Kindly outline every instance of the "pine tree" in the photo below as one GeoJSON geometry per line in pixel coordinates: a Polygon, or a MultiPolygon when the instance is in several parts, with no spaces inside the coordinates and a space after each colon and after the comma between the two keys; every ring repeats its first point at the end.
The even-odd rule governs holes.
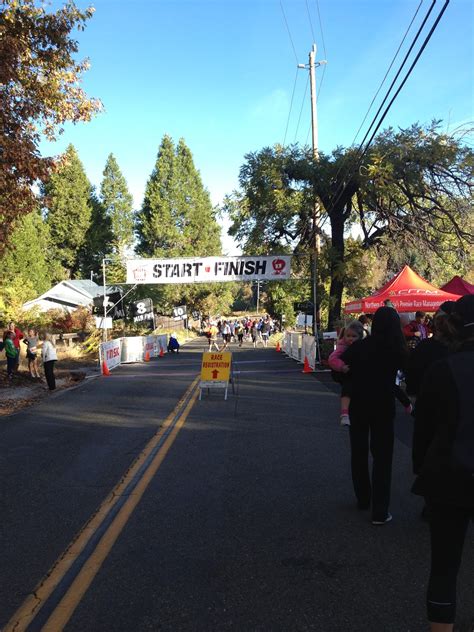
{"type": "Polygon", "coordinates": [[[175,222],[180,231],[181,238],[179,247],[181,256],[207,256],[216,255],[221,252],[220,227],[217,223],[208,192],[204,187],[199,173],[194,164],[192,155],[184,140],[180,139],[176,151],[175,172],[176,170],[175,183],[176,213],[175,222]]]}
{"type": "Polygon", "coordinates": [[[64,155],[61,166],[54,172],[44,188],[45,203],[47,210],[47,222],[50,230],[53,256],[62,266],[67,277],[73,277],[80,267],[79,251],[85,244],[87,230],[90,226],[92,209],[90,199],[92,188],[74,146],[69,145],[64,155]]]}
{"type": "MultiPolygon", "coordinates": [[[[194,164],[192,154],[182,138],[175,149],[172,138],[166,135],[162,139],[154,169],[147,184],[143,205],[137,216],[138,254],[148,257],[166,258],[217,255],[221,252],[220,231],[208,193],[194,164]]],[[[184,284],[159,286],[146,290],[161,310],[168,313],[173,305],[186,304],[190,307],[199,305],[210,295],[220,296],[225,290],[213,284],[184,284]]]]}
{"type": "Polygon", "coordinates": [[[127,249],[132,245],[133,241],[134,220],[133,213],[133,199],[128,190],[126,180],[122,174],[114,156],[109,154],[103,173],[103,180],[101,184],[101,200],[111,224],[113,244],[113,250],[119,257],[123,258],[127,249]]]}
{"type": "Polygon", "coordinates": [[[171,256],[179,237],[179,232],[173,221],[173,213],[175,204],[174,195],[174,171],[175,155],[173,141],[169,136],[165,134],[160,145],[155,166],[146,186],[144,201],[141,209],[137,215],[136,229],[138,240],[137,252],[141,255],[151,257],[171,256]]]}
{"type": "Polygon", "coordinates": [[[90,224],[85,236],[84,242],[78,253],[78,265],[81,278],[89,278],[92,272],[94,277],[102,277],[102,259],[111,255],[113,238],[110,218],[106,215],[106,210],[93,189],[90,194],[89,203],[91,207],[91,215],[90,224]]]}

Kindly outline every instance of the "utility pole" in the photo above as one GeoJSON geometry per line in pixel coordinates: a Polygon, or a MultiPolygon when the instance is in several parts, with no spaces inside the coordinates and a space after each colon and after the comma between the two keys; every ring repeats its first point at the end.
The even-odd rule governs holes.
{"type": "MultiPolygon", "coordinates": [[[[299,64],[297,68],[308,69],[310,73],[311,118],[312,124],[312,144],[313,158],[316,162],[319,158],[318,145],[317,97],[316,92],[316,76],[315,69],[320,66],[326,64],[326,60],[315,62],[317,48],[314,42],[312,48],[309,54],[309,65],[299,64]]],[[[313,216],[314,252],[313,250],[312,281],[313,307],[313,334],[315,337],[316,347],[317,351],[319,347],[318,342],[317,317],[318,315],[317,300],[317,276],[318,262],[320,255],[321,245],[319,229],[320,208],[316,198],[314,202],[313,216]]]]}

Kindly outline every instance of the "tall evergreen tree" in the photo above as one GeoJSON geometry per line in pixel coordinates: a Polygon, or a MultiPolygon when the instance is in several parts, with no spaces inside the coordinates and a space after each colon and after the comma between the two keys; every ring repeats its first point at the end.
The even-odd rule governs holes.
{"type": "Polygon", "coordinates": [[[110,220],[112,233],[113,247],[113,251],[123,258],[126,251],[133,243],[134,220],[133,213],[133,199],[128,190],[126,181],[113,154],[109,154],[103,173],[103,178],[100,191],[101,195],[101,200],[107,216],[110,220]]]}
{"type": "Polygon", "coordinates": [[[110,217],[107,216],[105,207],[98,198],[94,189],[90,193],[89,203],[91,207],[91,215],[90,224],[85,235],[84,242],[78,253],[78,265],[80,274],[82,278],[89,278],[91,274],[97,278],[102,277],[102,259],[111,255],[112,251],[112,241],[113,237],[112,233],[110,217]]]}
{"type": "Polygon", "coordinates": [[[174,193],[174,171],[175,156],[173,140],[166,134],[161,141],[154,169],[147,183],[143,205],[136,218],[136,229],[138,240],[137,252],[141,255],[150,257],[155,256],[168,256],[179,237],[178,230],[173,221],[174,193]]]}
{"type": "Polygon", "coordinates": [[[74,147],[69,145],[64,155],[61,166],[54,172],[44,187],[44,197],[47,210],[47,221],[50,230],[53,256],[62,266],[66,277],[73,277],[79,269],[80,265],[79,251],[84,245],[87,231],[90,225],[92,209],[90,199],[92,188],[82,164],[74,147]]]}
{"type": "MultiPolygon", "coordinates": [[[[169,258],[173,257],[217,255],[221,252],[220,229],[207,191],[204,187],[199,172],[195,167],[192,155],[184,140],[180,140],[176,149],[170,136],[165,135],[160,145],[155,166],[147,184],[143,205],[137,215],[136,229],[138,241],[137,253],[143,256],[169,258]]],[[[169,310],[170,306],[182,302],[190,305],[198,305],[210,294],[214,293],[216,297],[226,290],[215,285],[191,285],[159,286],[147,292],[153,295],[163,311],[169,310]]]]}

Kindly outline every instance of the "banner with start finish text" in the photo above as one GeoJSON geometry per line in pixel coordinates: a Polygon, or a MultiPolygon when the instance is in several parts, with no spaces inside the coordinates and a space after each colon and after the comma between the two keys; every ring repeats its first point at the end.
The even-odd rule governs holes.
{"type": "Polygon", "coordinates": [[[234,257],[213,257],[169,259],[135,259],[127,261],[127,284],[161,284],[223,282],[228,281],[277,280],[285,280],[290,278],[291,268],[291,255],[276,256],[234,257]]]}

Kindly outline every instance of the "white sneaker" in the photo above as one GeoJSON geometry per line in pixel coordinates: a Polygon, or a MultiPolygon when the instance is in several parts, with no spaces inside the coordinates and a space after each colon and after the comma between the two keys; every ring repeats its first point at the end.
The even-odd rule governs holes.
{"type": "Polygon", "coordinates": [[[350,419],[348,414],[342,414],[340,418],[340,425],[343,426],[350,426],[350,419]]]}
{"type": "Polygon", "coordinates": [[[381,521],[376,520],[372,520],[372,524],[375,525],[383,525],[391,521],[392,521],[393,517],[390,513],[388,513],[386,519],[381,521]]]}

